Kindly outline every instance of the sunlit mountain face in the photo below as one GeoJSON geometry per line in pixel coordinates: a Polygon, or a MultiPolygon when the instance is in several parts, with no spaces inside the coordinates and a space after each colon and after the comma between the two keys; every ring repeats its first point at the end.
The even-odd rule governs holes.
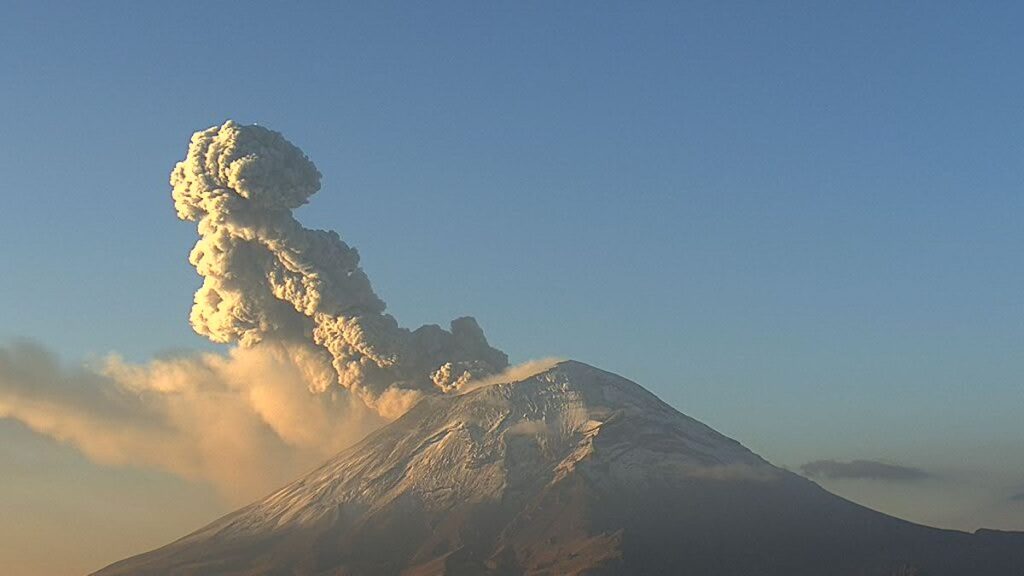
{"type": "Polygon", "coordinates": [[[771,464],[733,440],[680,413],[632,381],[581,363],[566,361],[520,381],[488,385],[457,395],[428,397],[403,416],[301,479],[167,546],[111,565],[95,576],[227,574],[238,575],[302,574],[307,575],[593,574],[934,575],[1009,575],[1024,571],[1024,534],[986,531],[970,534],[921,526],[882,514],[834,496],[814,483],[771,464]]]}

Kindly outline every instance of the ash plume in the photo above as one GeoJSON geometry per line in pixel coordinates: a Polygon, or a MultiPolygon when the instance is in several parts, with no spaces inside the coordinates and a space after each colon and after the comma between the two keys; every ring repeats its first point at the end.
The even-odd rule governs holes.
{"type": "Polygon", "coordinates": [[[509,366],[506,354],[490,346],[476,321],[468,316],[452,321],[448,331],[434,324],[411,330],[398,326],[359,265],[359,253],[334,232],[303,228],[291,213],[320,189],[320,173],[306,156],[280,134],[259,126],[243,126],[230,121],[194,134],[185,159],[177,164],[171,175],[175,208],[180,219],[197,222],[200,237],[189,257],[204,282],[195,295],[190,321],[196,332],[216,342],[252,347],[262,342],[278,342],[304,350],[304,360],[320,377],[314,379],[313,391],[323,391],[337,382],[386,417],[396,417],[423,395],[453,392],[472,380],[497,373],[509,366]]]}
{"type": "Polygon", "coordinates": [[[104,465],[147,467],[215,486],[225,499],[236,503],[256,497],[348,446],[405,411],[424,395],[460,392],[533,369],[531,364],[508,370],[507,355],[489,346],[476,321],[469,317],[452,320],[449,331],[432,324],[408,331],[389,315],[359,264],[359,254],[333,232],[304,229],[291,213],[320,188],[320,173],[304,154],[275,131],[229,122],[194,134],[185,159],[171,172],[172,195],[179,218],[196,222],[200,236],[189,258],[204,281],[195,295],[190,320],[194,330],[215,342],[236,344],[226,354],[204,353],[131,364],[114,354],[88,366],[64,368],[53,353],[34,343],[0,347],[0,419],[14,419],[37,433],[72,446],[93,461],[104,465]]]}

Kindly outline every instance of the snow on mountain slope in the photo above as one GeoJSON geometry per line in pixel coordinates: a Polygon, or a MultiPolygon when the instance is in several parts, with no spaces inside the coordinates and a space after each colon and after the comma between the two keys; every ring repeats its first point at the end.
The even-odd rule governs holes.
{"type": "Polygon", "coordinates": [[[1014,534],[1002,540],[917,526],[869,510],[833,496],[811,482],[773,466],[736,442],[673,409],[632,381],[571,360],[519,382],[486,386],[458,396],[431,398],[309,474],[261,500],[163,548],[112,565],[97,575],[134,574],[616,574],[620,573],[767,574],[957,574],[969,567],[974,574],[1001,574],[1024,565],[1024,547],[1014,534]]]}
{"type": "Polygon", "coordinates": [[[577,362],[565,362],[557,368],[519,383],[496,384],[452,398],[430,398],[390,426],[343,453],[309,475],[285,487],[222,524],[214,524],[200,534],[278,530],[314,522],[346,505],[358,505],[371,511],[406,495],[415,495],[427,510],[441,510],[458,503],[497,501],[523,483],[556,482],[593,455],[598,444],[609,467],[607,481],[642,485],[649,476],[737,474],[771,476],[776,470],[740,444],[683,415],[632,382],[577,362]],[[629,433],[605,438],[602,433],[615,422],[629,423],[629,433]]]}

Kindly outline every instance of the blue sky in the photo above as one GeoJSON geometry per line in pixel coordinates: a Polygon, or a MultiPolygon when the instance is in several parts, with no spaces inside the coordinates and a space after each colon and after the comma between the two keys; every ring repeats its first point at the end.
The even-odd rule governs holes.
{"type": "Polygon", "coordinates": [[[1024,373],[1024,195],[1024,76],[1020,72],[1024,10],[1018,3],[869,2],[600,4],[582,3],[305,4],[9,3],[0,22],[2,208],[0,212],[0,343],[27,338],[43,343],[70,363],[115,352],[139,361],[174,350],[211,348],[186,322],[197,277],[186,261],[195,227],[175,219],[166,178],[192,132],[230,118],[279,130],[304,150],[324,173],[324,189],[297,213],[306,226],[334,229],[361,251],[366,271],[398,320],[409,327],[471,313],[514,361],[551,355],[577,358],[637,380],[683,411],[731,435],[779,464],[795,467],[813,458],[880,458],[930,468],[1001,470],[1000,482],[1024,481],[1021,377],[1024,373]]]}

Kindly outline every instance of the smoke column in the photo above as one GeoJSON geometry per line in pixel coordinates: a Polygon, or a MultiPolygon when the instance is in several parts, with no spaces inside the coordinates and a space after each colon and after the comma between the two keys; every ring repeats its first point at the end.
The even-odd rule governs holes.
{"type": "Polygon", "coordinates": [[[46,348],[25,342],[0,347],[0,419],[14,419],[40,434],[71,445],[101,465],[151,468],[213,485],[227,502],[241,503],[261,495],[340,451],[400,414],[425,395],[461,392],[497,381],[526,377],[543,362],[507,369],[507,356],[490,347],[473,318],[456,319],[448,331],[432,324],[412,331],[399,327],[359,266],[359,254],[332,232],[304,229],[291,214],[320,189],[320,174],[302,152],[273,130],[229,123],[194,134],[185,160],[177,164],[171,176],[174,204],[181,219],[197,222],[200,237],[189,258],[203,279],[190,315],[193,329],[214,341],[235,344],[226,354],[205,353],[162,358],[139,364],[112,355],[79,367],[64,367],[46,348]]]}
{"type": "Polygon", "coordinates": [[[324,391],[337,382],[386,417],[397,416],[423,395],[455,392],[472,379],[493,375],[509,366],[506,354],[490,346],[476,321],[469,316],[453,320],[448,331],[432,324],[411,331],[398,326],[359,265],[359,254],[334,232],[302,228],[291,213],[320,189],[320,173],[304,153],[278,133],[259,126],[244,126],[229,122],[194,134],[185,159],[177,164],[171,175],[175,208],[180,219],[197,222],[200,237],[189,258],[204,282],[195,295],[190,321],[195,331],[216,342],[252,347],[262,342],[280,343],[308,373],[313,391],[324,391]]]}

